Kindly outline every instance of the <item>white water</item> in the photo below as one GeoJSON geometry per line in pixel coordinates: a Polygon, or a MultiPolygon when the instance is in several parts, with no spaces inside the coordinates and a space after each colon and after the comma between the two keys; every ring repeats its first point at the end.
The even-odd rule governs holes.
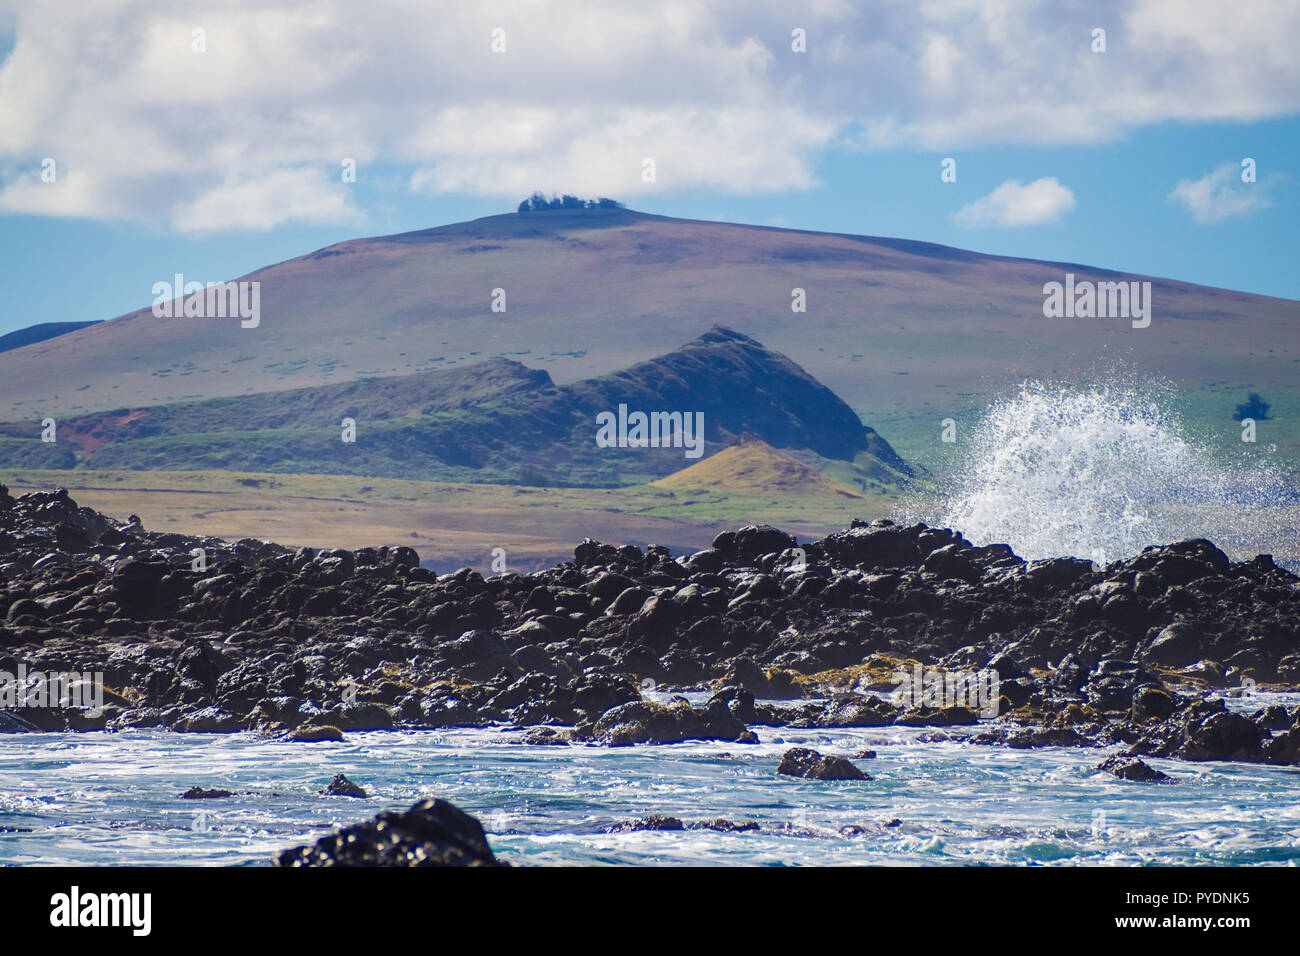
{"type": "Polygon", "coordinates": [[[1238,560],[1276,551],[1280,557],[1296,550],[1295,529],[1287,527],[1280,506],[1293,496],[1277,469],[1257,464],[1226,468],[1187,434],[1179,422],[1160,407],[1161,393],[1114,387],[1077,388],[1030,382],[1011,399],[995,404],[976,428],[949,495],[932,523],[958,529],[976,544],[1007,543],[1024,559],[1075,556],[1105,563],[1137,554],[1144,546],[1207,537],[1238,560]]]}
{"type": "MultiPolygon", "coordinates": [[[[385,809],[404,809],[423,797],[441,796],[481,819],[495,853],[513,864],[874,865],[992,864],[997,865],[1293,865],[1300,862],[1300,777],[1292,768],[1211,762],[1195,764],[1147,758],[1179,782],[1170,788],[1128,783],[1094,770],[1110,751],[1090,747],[1013,750],[957,742],[919,742],[932,729],[895,727],[806,730],[759,727],[759,745],[706,742],[612,748],[525,745],[522,731],[507,728],[351,733],[345,742],[302,745],[238,734],[180,734],[159,730],[72,734],[0,734],[0,865],[255,865],[385,809]],[[782,753],[791,745],[847,754],[871,747],[878,757],[856,761],[874,779],[858,782],[801,780],[776,774],[782,753]],[[606,833],[606,827],[652,812],[692,822],[719,817],[760,824],[760,831],[730,834],[706,830],[606,833]],[[370,799],[323,796],[319,791],[340,771],[367,789],[370,799]],[[233,791],[228,799],[192,801],[177,795],[195,784],[233,791]],[[855,836],[840,832],[845,824],[863,827],[855,836]]],[[[1252,705],[1296,705],[1295,695],[1259,695],[1252,705]]]]}

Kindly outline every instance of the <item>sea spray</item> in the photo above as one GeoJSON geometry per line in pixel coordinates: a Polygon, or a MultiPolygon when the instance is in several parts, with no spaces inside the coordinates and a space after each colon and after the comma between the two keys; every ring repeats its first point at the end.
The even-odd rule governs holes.
{"type": "Polygon", "coordinates": [[[1295,494],[1277,468],[1256,463],[1235,467],[1217,463],[1207,450],[1186,436],[1180,422],[1160,405],[1166,393],[1111,386],[1084,388],[1028,382],[1012,398],[993,405],[974,431],[963,462],[953,474],[945,500],[928,517],[930,523],[959,529],[975,544],[1003,542],[1025,559],[1074,556],[1105,562],[1131,556],[1146,546],[1199,537],[1209,538],[1237,559],[1277,551],[1280,560],[1297,552],[1295,529],[1286,527],[1281,507],[1295,502],[1295,494]]]}

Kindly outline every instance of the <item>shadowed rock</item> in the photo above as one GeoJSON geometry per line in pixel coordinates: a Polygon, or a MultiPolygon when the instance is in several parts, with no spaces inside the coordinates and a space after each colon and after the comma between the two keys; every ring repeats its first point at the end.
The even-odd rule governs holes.
{"type": "Polygon", "coordinates": [[[1132,748],[1132,754],[1177,758],[1191,761],[1226,760],[1261,762],[1265,759],[1264,745],[1269,733],[1247,716],[1229,711],[1221,699],[1197,700],[1187,704],[1160,724],[1145,732],[1132,748]]]}
{"type": "Polygon", "coordinates": [[[222,789],[205,789],[196,785],[178,796],[182,799],[212,799],[227,798],[231,796],[233,792],[222,789]]]}
{"type": "Polygon", "coordinates": [[[38,728],[26,720],[8,711],[0,710],[0,733],[36,732],[38,728]]]}
{"type": "Polygon", "coordinates": [[[706,708],[693,708],[683,697],[666,704],[644,701],[630,702],[608,710],[592,727],[589,737],[597,742],[610,746],[621,746],[633,744],[668,744],[692,739],[719,740],[747,743],[757,739],[746,727],[743,721],[732,714],[723,701],[717,699],[706,708]]]}
{"type": "Polygon", "coordinates": [[[367,798],[368,794],[363,788],[348,779],[345,775],[340,773],[336,775],[328,786],[323,790],[321,794],[359,798],[367,798]]]}
{"type": "Polygon", "coordinates": [[[650,814],[637,819],[622,822],[609,826],[604,831],[608,833],[619,833],[645,831],[680,831],[686,828],[680,819],[674,817],[650,814]]]}
{"type": "Polygon", "coordinates": [[[479,821],[442,799],[420,801],[405,812],[382,811],[370,821],[344,828],[334,835],[322,838],[313,845],[289,849],[279,855],[275,864],[282,867],[309,866],[389,866],[412,867],[441,866],[506,866],[495,858],[479,821]]]}
{"type": "Polygon", "coordinates": [[[315,742],[341,742],[345,740],[345,736],[338,727],[327,725],[310,724],[297,728],[290,732],[287,738],[292,741],[308,743],[315,742]]]}
{"type": "Polygon", "coordinates": [[[846,758],[835,756],[826,757],[814,750],[803,748],[793,748],[786,751],[777,770],[779,774],[817,780],[868,780],[873,779],[854,765],[846,758]]]}
{"type": "Polygon", "coordinates": [[[1142,782],[1172,782],[1173,778],[1162,772],[1151,767],[1140,759],[1121,754],[1112,756],[1104,761],[1096,768],[1098,772],[1106,772],[1124,780],[1142,782]]]}
{"type": "Polygon", "coordinates": [[[528,729],[528,741],[622,744],[755,739],[745,725],[821,727],[970,723],[970,710],[907,713],[868,692],[905,660],[954,671],[994,668],[1001,677],[1000,717],[971,739],[1014,746],[1135,746],[1135,753],[1188,759],[1296,763],[1300,733],[1284,713],[1254,719],[1198,699],[1206,686],[1300,685],[1300,585],[1266,555],[1235,564],[1209,542],[1196,540],[1155,547],[1101,569],[1071,558],[1024,563],[1004,545],[973,546],[954,530],[860,521],[819,541],[800,542],[777,528],[751,526],[720,534],[709,549],[676,559],[668,549],[583,541],[571,561],[543,571],[486,578],[469,568],[438,576],[407,547],[314,550],[150,531],[79,506],[64,490],[12,496],[0,489],[0,672],[78,669],[104,672],[105,711],[93,719],[84,709],[9,706],[0,676],[0,730],[117,730],[157,727],[196,732],[252,731],[281,739],[339,741],[344,731],[508,725],[528,729]],[[704,706],[643,702],[639,687],[715,690],[704,706]],[[195,571],[191,551],[206,552],[207,570],[195,571]]]}

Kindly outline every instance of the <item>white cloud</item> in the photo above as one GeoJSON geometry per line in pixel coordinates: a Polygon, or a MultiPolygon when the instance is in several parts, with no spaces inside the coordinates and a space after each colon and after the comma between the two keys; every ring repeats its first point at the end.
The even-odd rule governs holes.
{"type": "Polygon", "coordinates": [[[607,111],[552,110],[539,115],[500,108],[480,113],[458,110],[441,113],[416,134],[431,152],[440,148],[444,153],[436,163],[415,169],[410,188],[419,193],[490,192],[522,198],[541,186],[544,191],[568,191],[583,195],[609,195],[622,199],[648,192],[700,188],[736,193],[806,188],[814,184],[808,149],[829,141],[835,127],[792,108],[711,108],[686,111],[611,108],[607,111]],[[642,182],[642,167],[645,159],[654,160],[655,182],[642,182]]]}
{"type": "Polygon", "coordinates": [[[199,233],[236,229],[251,230],[266,230],[285,223],[321,224],[359,221],[359,214],[351,203],[341,178],[331,183],[322,170],[310,168],[275,169],[246,182],[228,182],[210,189],[193,199],[177,203],[173,210],[173,221],[184,232],[199,233]]]}
{"type": "Polygon", "coordinates": [[[969,228],[989,226],[1015,227],[1053,223],[1076,205],[1073,192],[1053,177],[1044,177],[1027,184],[1014,180],[1005,181],[989,194],[974,201],[953,214],[952,219],[958,225],[969,228]]]}
{"type": "Polygon", "coordinates": [[[679,0],[637,5],[386,0],[222,0],[188,14],[167,0],[102,0],[93,4],[0,0],[15,46],[0,68],[0,211],[137,220],[188,230],[272,228],[283,222],[351,222],[359,215],[354,190],[337,189],[339,160],[356,157],[361,180],[380,163],[419,193],[459,192],[516,199],[535,189],[631,199],[647,191],[709,190],[730,193],[805,189],[814,184],[817,156],[834,142],[875,149],[915,147],[949,150],[989,143],[1090,143],[1112,140],[1141,125],[1170,120],[1247,120],[1300,112],[1300,5],[1251,0],[888,0],[873,4],[813,0],[796,8],[779,0],[722,0],[706,5],[679,0]],[[66,175],[49,185],[32,176],[44,156],[55,156],[66,175]],[[789,34],[796,25],[807,31],[807,53],[792,53],[789,34]],[[1108,30],[1108,53],[1091,53],[1091,30],[1108,30]],[[657,183],[641,182],[641,160],[656,160],[657,183]],[[490,32],[505,29],[507,52],[491,53],[490,32]],[[205,29],[207,52],[191,50],[192,30],[205,29]]]}
{"type": "Polygon", "coordinates": [[[856,118],[846,139],[870,150],[909,145],[938,150],[987,143],[1051,145],[1110,142],[1141,126],[1167,121],[1252,120],[1300,112],[1300,61],[1292,55],[1300,36],[1300,5],[1259,0],[996,0],[922,0],[905,11],[897,4],[854,16],[840,46],[840,58],[857,75],[840,87],[837,102],[856,118]],[[1107,30],[1107,51],[1094,54],[1091,33],[1097,26],[1107,30]],[[880,95],[858,95],[867,88],[880,95]]]}
{"type": "Polygon", "coordinates": [[[1198,224],[1211,224],[1228,218],[1245,215],[1255,210],[1268,207],[1270,202],[1264,191],[1264,185],[1256,182],[1246,183],[1241,180],[1242,169],[1237,163],[1226,163],[1198,179],[1181,179],[1169,194],[1168,199],[1186,209],[1198,224]]]}

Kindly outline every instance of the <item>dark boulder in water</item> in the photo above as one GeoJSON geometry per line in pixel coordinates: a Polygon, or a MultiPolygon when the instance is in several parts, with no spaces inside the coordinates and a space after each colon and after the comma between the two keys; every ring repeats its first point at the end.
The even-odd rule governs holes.
{"type": "Polygon", "coordinates": [[[292,741],[308,743],[323,742],[341,742],[345,740],[343,733],[337,726],[309,723],[294,729],[288,734],[287,739],[292,741]]]}
{"type": "Polygon", "coordinates": [[[406,867],[461,866],[508,866],[495,858],[478,820],[443,799],[420,801],[404,812],[382,811],[370,821],[343,828],[336,834],[320,839],[313,845],[284,850],[277,858],[276,865],[283,867],[312,866],[383,866],[406,867]]]}
{"type": "Polygon", "coordinates": [[[605,828],[605,833],[624,833],[650,831],[708,830],[725,833],[746,833],[761,830],[760,824],[755,821],[747,821],[739,823],[723,818],[708,819],[687,823],[676,817],[654,814],[650,814],[642,817],[618,823],[605,828]]]}
{"type": "Polygon", "coordinates": [[[331,782],[321,793],[326,795],[343,796],[354,798],[368,798],[368,794],[364,789],[347,778],[343,773],[335,775],[331,782]]]}
{"type": "Polygon", "coordinates": [[[845,758],[837,756],[824,756],[817,751],[806,748],[793,748],[786,751],[777,770],[778,774],[824,781],[857,780],[868,780],[873,779],[845,758]]]}
{"type": "Polygon", "coordinates": [[[1162,772],[1151,767],[1143,761],[1137,758],[1123,755],[1114,755],[1106,760],[1096,768],[1098,772],[1106,772],[1124,780],[1140,782],[1172,782],[1173,778],[1162,772]]]}
{"type": "Polygon", "coordinates": [[[217,799],[232,797],[232,792],[222,789],[205,789],[196,785],[178,796],[182,799],[217,799]]]}
{"type": "Polygon", "coordinates": [[[739,823],[722,818],[697,821],[689,824],[688,829],[701,830],[711,830],[726,833],[742,833],[758,831],[762,828],[757,821],[747,821],[739,823]]]}
{"type": "Polygon", "coordinates": [[[756,722],[757,716],[754,694],[744,688],[733,686],[725,686],[716,691],[706,704],[706,710],[719,706],[724,708],[744,724],[756,722]]]}
{"type": "Polygon", "coordinates": [[[590,736],[595,742],[610,746],[622,746],[634,744],[665,744],[691,740],[722,740],[734,742],[752,742],[756,740],[743,721],[730,712],[725,701],[716,699],[704,708],[694,708],[683,698],[676,698],[667,704],[644,701],[629,702],[610,709],[591,728],[590,736]]]}
{"type": "Polygon", "coordinates": [[[646,831],[680,831],[686,828],[680,819],[674,817],[651,814],[643,817],[611,825],[604,830],[608,833],[620,833],[646,831]]]}

